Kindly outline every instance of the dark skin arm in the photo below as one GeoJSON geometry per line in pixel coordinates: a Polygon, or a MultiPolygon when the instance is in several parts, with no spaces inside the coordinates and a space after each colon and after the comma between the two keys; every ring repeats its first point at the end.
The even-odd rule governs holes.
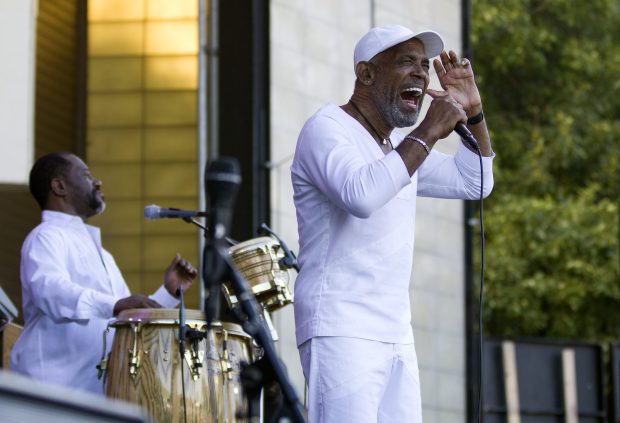
{"type": "MultiPolygon", "coordinates": [[[[178,289],[182,288],[184,292],[190,288],[198,272],[191,263],[183,258],[177,253],[167,268],[164,275],[164,285],[166,289],[172,296],[177,297],[178,289]]],[[[117,301],[114,307],[113,315],[116,316],[123,310],[139,308],[161,308],[161,305],[155,301],[143,295],[132,295],[117,301]]]]}
{"type": "MultiPolygon", "coordinates": [[[[462,106],[448,95],[443,94],[437,95],[434,91],[429,89],[427,92],[433,99],[423,120],[409,135],[416,137],[424,141],[427,145],[429,149],[432,149],[436,142],[441,139],[445,138],[452,132],[459,121],[464,123],[468,118],[462,106]]],[[[427,154],[422,145],[415,141],[408,140],[402,142],[396,149],[408,169],[409,175],[413,175],[418,168],[426,158],[427,154]]]]}
{"type": "Polygon", "coordinates": [[[184,259],[177,253],[170,264],[165,271],[164,280],[164,285],[169,293],[173,296],[178,297],[178,292],[179,288],[182,288],[183,292],[187,291],[191,286],[197,274],[196,268],[188,261],[184,259]]]}
{"type": "Polygon", "coordinates": [[[140,308],[161,308],[161,305],[155,301],[143,295],[137,294],[139,295],[134,295],[121,299],[115,304],[114,308],[113,315],[116,316],[123,310],[140,308]]]}

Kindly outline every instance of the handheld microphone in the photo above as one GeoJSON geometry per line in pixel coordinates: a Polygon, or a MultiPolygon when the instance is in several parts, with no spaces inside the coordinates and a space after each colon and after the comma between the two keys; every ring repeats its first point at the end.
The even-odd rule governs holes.
{"type": "Polygon", "coordinates": [[[205,311],[208,324],[219,319],[220,309],[220,296],[222,279],[224,275],[225,263],[220,255],[223,248],[223,242],[230,227],[233,213],[233,206],[237,192],[241,183],[241,178],[239,162],[233,158],[221,158],[211,162],[205,171],[205,190],[209,205],[210,216],[206,233],[206,239],[203,257],[203,278],[208,295],[205,304],[205,311]]]}
{"type": "Polygon", "coordinates": [[[477,141],[469,129],[465,125],[463,122],[458,122],[455,127],[455,132],[473,148],[474,150],[479,151],[480,149],[479,145],[477,141]]]}
{"type": "Polygon", "coordinates": [[[184,210],[173,208],[163,208],[157,205],[152,204],[144,207],[144,217],[147,219],[176,218],[184,219],[198,217],[206,217],[208,213],[201,211],[184,210]]]}

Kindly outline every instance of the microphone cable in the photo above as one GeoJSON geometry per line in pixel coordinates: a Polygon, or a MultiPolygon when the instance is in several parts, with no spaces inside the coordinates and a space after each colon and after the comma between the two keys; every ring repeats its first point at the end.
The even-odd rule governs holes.
{"type": "Polygon", "coordinates": [[[479,158],[480,172],[480,185],[479,208],[480,234],[480,251],[481,257],[479,286],[480,284],[478,317],[479,319],[479,352],[478,385],[478,400],[477,419],[478,423],[482,422],[483,374],[483,310],[484,288],[485,258],[485,241],[484,218],[483,198],[484,184],[484,179],[482,155],[478,144],[475,145],[476,151],[479,158]]]}
{"type": "Polygon", "coordinates": [[[481,251],[480,285],[479,300],[479,358],[478,381],[478,400],[477,419],[478,423],[482,422],[483,363],[483,310],[484,288],[485,254],[484,214],[483,209],[484,172],[482,156],[479,144],[475,138],[464,123],[460,122],[456,125],[455,130],[468,145],[474,149],[479,157],[480,171],[480,184],[479,211],[480,229],[481,251]]]}

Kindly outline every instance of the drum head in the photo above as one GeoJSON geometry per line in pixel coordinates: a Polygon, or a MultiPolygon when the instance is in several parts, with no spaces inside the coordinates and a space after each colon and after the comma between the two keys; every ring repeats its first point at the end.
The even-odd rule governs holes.
{"type": "MultiPolygon", "coordinates": [[[[152,308],[140,308],[138,309],[130,309],[121,311],[118,315],[116,319],[117,322],[132,322],[141,321],[145,322],[162,321],[178,321],[180,316],[180,309],[152,308]]],[[[186,320],[201,320],[206,321],[206,317],[205,313],[199,310],[189,309],[185,309],[185,316],[186,320]]]]}

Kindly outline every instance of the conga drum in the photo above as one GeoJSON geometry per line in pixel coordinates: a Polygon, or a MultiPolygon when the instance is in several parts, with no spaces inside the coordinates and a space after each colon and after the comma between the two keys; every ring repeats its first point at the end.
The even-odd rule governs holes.
{"type": "Polygon", "coordinates": [[[104,386],[107,396],[121,399],[141,405],[155,422],[183,422],[185,413],[189,422],[207,422],[230,423],[247,422],[246,416],[248,407],[240,380],[241,363],[251,363],[253,356],[251,337],[245,333],[239,325],[225,322],[213,323],[208,332],[204,313],[196,310],[186,310],[185,321],[187,329],[184,358],[181,357],[179,338],[179,309],[134,309],[124,311],[109,325],[115,328],[114,340],[109,358],[104,386]]]}
{"type": "MultiPolygon", "coordinates": [[[[269,312],[273,311],[293,302],[293,296],[289,287],[291,277],[289,271],[280,265],[280,261],[284,256],[284,252],[278,241],[268,237],[260,237],[245,241],[230,247],[228,251],[233,261],[245,278],[258,303],[269,312]]],[[[238,301],[237,296],[229,282],[224,282],[223,287],[224,296],[231,307],[237,306],[238,301]]]]}

